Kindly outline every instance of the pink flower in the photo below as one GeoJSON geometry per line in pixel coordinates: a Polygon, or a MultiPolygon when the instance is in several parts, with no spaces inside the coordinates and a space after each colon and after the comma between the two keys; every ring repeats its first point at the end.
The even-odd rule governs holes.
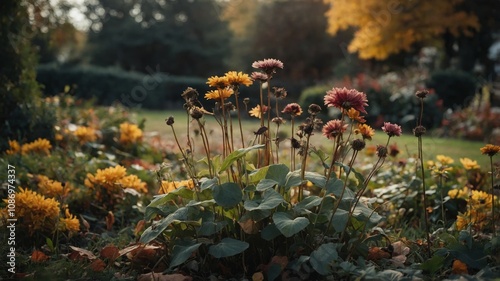
{"type": "Polygon", "coordinates": [[[266,82],[268,79],[268,75],[264,73],[260,72],[252,72],[251,75],[251,79],[255,81],[257,81],[266,82]]]}
{"type": "Polygon", "coordinates": [[[384,122],[382,129],[389,137],[398,136],[399,136],[402,134],[402,130],[400,126],[396,124],[393,124],[389,122],[384,122]]]}
{"type": "Polygon", "coordinates": [[[367,95],[354,89],[349,89],[345,88],[331,88],[333,89],[327,92],[324,98],[324,103],[329,107],[336,107],[340,109],[348,110],[352,108],[358,111],[366,114],[367,113],[364,107],[368,105],[367,95]]]}
{"type": "Polygon", "coordinates": [[[269,74],[274,73],[277,68],[283,69],[283,63],[279,60],[269,58],[267,59],[261,60],[253,62],[252,65],[253,68],[261,69],[269,75],[269,74]]]}
{"type": "Polygon", "coordinates": [[[343,123],[341,120],[335,119],[336,120],[331,120],[326,123],[323,127],[322,131],[323,135],[330,139],[334,140],[337,136],[343,133],[346,129],[348,125],[343,123]]]}
{"type": "Polygon", "coordinates": [[[302,109],[300,105],[296,103],[291,103],[287,105],[286,105],[282,112],[282,113],[289,114],[292,116],[298,116],[302,114],[302,109]]]}

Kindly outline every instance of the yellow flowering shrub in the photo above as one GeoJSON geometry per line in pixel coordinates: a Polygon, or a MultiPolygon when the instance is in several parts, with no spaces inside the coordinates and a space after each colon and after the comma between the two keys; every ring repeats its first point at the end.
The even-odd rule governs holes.
{"type": "Polygon", "coordinates": [[[71,235],[78,232],[80,229],[80,223],[79,221],[74,215],[70,214],[69,210],[65,208],[65,217],[63,218],[59,218],[59,223],[58,221],[57,229],[60,231],[67,231],[71,235]]]}
{"type": "Polygon", "coordinates": [[[38,175],[37,178],[38,182],[37,187],[38,187],[38,191],[45,196],[52,198],[63,197],[67,195],[69,191],[69,188],[65,187],[61,182],[49,179],[49,178],[43,175],[38,175]]]}
{"type": "Polygon", "coordinates": [[[48,155],[50,154],[50,150],[52,146],[48,140],[40,138],[32,142],[21,145],[16,141],[9,141],[9,145],[10,147],[7,151],[6,149],[6,154],[11,155],[20,153],[24,155],[29,153],[44,154],[48,155]]]}
{"type": "Polygon", "coordinates": [[[467,228],[469,224],[475,229],[483,229],[486,225],[490,223],[491,219],[491,208],[494,199],[497,205],[498,197],[494,196],[483,191],[475,190],[469,191],[466,186],[464,189],[460,190],[455,189],[448,192],[448,195],[452,198],[462,198],[467,200],[467,211],[458,215],[456,222],[456,226],[458,230],[462,230],[467,228]]]}
{"type": "Polygon", "coordinates": [[[6,151],[6,154],[11,155],[16,154],[21,152],[21,145],[16,141],[10,141],[9,139],[8,143],[10,148],[6,151]]]}
{"type": "Polygon", "coordinates": [[[188,179],[190,180],[176,181],[162,181],[160,188],[158,192],[160,194],[166,194],[173,191],[178,188],[183,186],[188,188],[189,189],[193,189],[194,187],[194,183],[192,179],[188,179]]]}
{"type": "Polygon", "coordinates": [[[134,144],[139,142],[142,141],[143,136],[143,132],[142,131],[137,125],[126,122],[121,124],[120,125],[120,135],[119,142],[124,145],[134,144]]]}
{"type": "Polygon", "coordinates": [[[93,142],[97,139],[97,135],[95,130],[93,128],[84,126],[79,126],[74,132],[74,134],[80,144],[84,144],[88,142],[93,142]]]}

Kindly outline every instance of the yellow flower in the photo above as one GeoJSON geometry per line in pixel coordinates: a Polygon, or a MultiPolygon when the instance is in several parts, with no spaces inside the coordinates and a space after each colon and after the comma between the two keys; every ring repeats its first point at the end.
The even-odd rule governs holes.
{"type": "Polygon", "coordinates": [[[146,183],[141,181],[136,175],[128,175],[118,180],[117,183],[118,184],[123,188],[130,188],[135,190],[139,192],[146,193],[147,191],[146,183]]]}
{"type": "Polygon", "coordinates": [[[65,218],[59,218],[59,222],[57,226],[58,230],[61,231],[68,231],[71,235],[78,232],[80,229],[80,223],[79,221],[74,215],[70,214],[69,210],[65,208],[65,218]]]}
{"type": "Polygon", "coordinates": [[[469,170],[480,169],[480,167],[477,163],[477,161],[469,159],[470,158],[460,158],[460,161],[466,170],[469,170]]]}
{"type": "Polygon", "coordinates": [[[470,190],[466,187],[462,188],[464,189],[452,189],[448,191],[448,196],[453,199],[458,198],[464,199],[468,199],[469,191],[470,190]]]}
{"type": "Polygon", "coordinates": [[[257,107],[252,108],[249,112],[250,116],[256,117],[260,119],[261,118],[263,113],[265,114],[267,111],[267,106],[263,106],[263,107],[262,111],[260,105],[255,106],[257,107]]]}
{"type": "Polygon", "coordinates": [[[69,188],[65,187],[63,187],[62,183],[54,180],[52,180],[47,177],[43,175],[39,175],[37,176],[38,184],[38,191],[42,194],[48,197],[53,198],[61,196],[62,197],[67,195],[69,191],[69,188]]]}
{"type": "Polygon", "coordinates": [[[377,146],[373,145],[368,145],[367,147],[366,145],[365,151],[365,155],[370,156],[374,156],[377,151],[377,146]]]}
{"type": "MultiPolygon", "coordinates": [[[[470,204],[476,208],[474,209],[482,207],[490,208],[492,204],[492,199],[493,199],[491,195],[483,191],[475,190],[472,191],[471,199],[469,203],[470,204]]],[[[493,196],[495,199],[496,200],[496,196],[493,196]]]]}
{"type": "Polygon", "coordinates": [[[431,169],[432,168],[437,165],[436,164],[434,161],[430,160],[429,159],[426,163],[427,167],[427,169],[431,169]]]}
{"type": "Polygon", "coordinates": [[[449,165],[455,162],[454,161],[452,158],[451,158],[447,156],[443,155],[437,155],[436,158],[442,165],[449,165]]]}
{"type": "Polygon", "coordinates": [[[358,128],[355,130],[355,134],[361,134],[364,140],[365,139],[371,140],[375,133],[374,129],[368,125],[366,124],[358,124],[358,128]]]}
{"type": "Polygon", "coordinates": [[[227,88],[225,87],[229,86],[229,84],[228,77],[224,76],[225,77],[213,76],[211,77],[209,77],[207,82],[205,83],[207,84],[211,87],[215,87],[219,89],[227,88]]]}
{"type": "Polygon", "coordinates": [[[21,148],[20,144],[16,141],[10,141],[10,140],[8,141],[10,149],[9,149],[5,152],[9,155],[17,154],[17,153],[21,152],[21,148]]]}
{"type": "Polygon", "coordinates": [[[83,144],[87,142],[92,142],[96,140],[97,138],[97,136],[95,131],[93,128],[84,126],[80,126],[75,130],[74,134],[78,140],[80,144],[83,144]]]}
{"type": "Polygon", "coordinates": [[[189,189],[193,189],[194,187],[194,183],[192,179],[188,179],[190,180],[176,181],[162,181],[160,188],[158,192],[160,194],[166,194],[175,190],[178,188],[182,187],[186,187],[189,189]]]}
{"type": "Polygon", "coordinates": [[[467,213],[465,214],[459,214],[457,217],[456,222],[456,226],[457,230],[461,230],[466,229],[467,226],[469,222],[468,218],[468,214],[467,213]]]}
{"type": "Polygon", "coordinates": [[[253,82],[249,76],[248,74],[244,74],[243,72],[230,71],[225,74],[225,76],[229,85],[238,85],[242,84],[246,86],[249,86],[253,84],[253,82]]]}
{"type": "Polygon", "coordinates": [[[355,109],[351,107],[347,112],[348,117],[352,120],[354,120],[360,123],[365,123],[366,121],[363,116],[360,116],[360,112],[355,109]]]}
{"type": "Polygon", "coordinates": [[[217,101],[224,100],[230,97],[234,92],[232,89],[228,88],[218,88],[220,89],[208,91],[205,95],[205,99],[209,100],[210,99],[216,100],[217,101]]]}
{"type": "Polygon", "coordinates": [[[143,132],[142,131],[137,125],[126,122],[121,124],[120,125],[120,137],[119,142],[124,145],[126,145],[136,143],[141,141],[143,136],[143,132]]]}
{"type": "Polygon", "coordinates": [[[487,155],[491,157],[500,152],[500,146],[496,145],[488,144],[481,148],[480,149],[481,153],[485,155],[487,155]]]}
{"type": "Polygon", "coordinates": [[[97,186],[101,186],[107,189],[112,189],[110,190],[116,189],[116,184],[118,181],[126,176],[126,170],[124,166],[117,165],[117,166],[104,169],[98,169],[95,175],[88,173],[84,183],[88,188],[93,188],[97,186]]]}
{"type": "Polygon", "coordinates": [[[22,154],[35,153],[43,153],[47,155],[51,154],[50,153],[50,150],[52,147],[49,141],[45,139],[40,138],[30,143],[24,144],[21,146],[21,150],[22,154]]]}
{"type": "MultiPolygon", "coordinates": [[[[33,235],[37,231],[43,231],[52,232],[56,230],[56,224],[60,211],[58,202],[52,198],[47,198],[31,190],[20,188],[20,192],[16,193],[16,216],[20,225],[28,230],[29,235],[33,235]]],[[[7,198],[3,200],[7,203],[7,198]]]]}

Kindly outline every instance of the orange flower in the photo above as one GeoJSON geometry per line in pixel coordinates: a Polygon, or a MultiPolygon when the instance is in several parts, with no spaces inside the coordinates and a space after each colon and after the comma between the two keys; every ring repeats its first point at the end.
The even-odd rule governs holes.
{"type": "Polygon", "coordinates": [[[468,269],[466,264],[459,260],[454,260],[453,262],[452,269],[452,273],[455,274],[460,275],[464,274],[468,274],[468,269]]]}
{"type": "Polygon", "coordinates": [[[372,140],[373,135],[374,137],[375,132],[373,128],[366,124],[358,124],[358,128],[355,130],[355,134],[361,134],[364,140],[365,139],[372,140]]]}
{"type": "Polygon", "coordinates": [[[220,89],[208,91],[205,95],[205,99],[212,99],[217,101],[224,100],[230,97],[234,92],[232,89],[228,88],[220,88],[220,89]]]}
{"type": "Polygon", "coordinates": [[[225,77],[213,76],[211,77],[209,77],[207,82],[205,83],[207,84],[211,87],[215,87],[219,89],[222,89],[228,86],[229,86],[229,82],[228,77],[224,76],[225,77]]]}
{"type": "Polygon", "coordinates": [[[350,108],[347,112],[348,117],[352,120],[356,121],[360,123],[365,123],[366,121],[363,116],[360,116],[360,112],[357,110],[353,108],[350,108]]]}
{"type": "Polygon", "coordinates": [[[230,71],[225,74],[225,78],[227,79],[228,84],[233,85],[238,85],[242,84],[246,86],[249,86],[253,84],[253,82],[249,76],[249,75],[242,72],[230,71]]]}
{"type": "Polygon", "coordinates": [[[487,155],[491,157],[497,154],[500,150],[500,146],[496,145],[488,144],[481,148],[480,149],[481,153],[485,155],[487,155]]]}

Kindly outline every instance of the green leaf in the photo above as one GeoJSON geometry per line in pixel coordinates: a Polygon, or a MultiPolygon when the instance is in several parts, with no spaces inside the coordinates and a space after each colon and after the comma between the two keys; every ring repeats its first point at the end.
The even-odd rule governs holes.
{"type": "Polygon", "coordinates": [[[171,262],[169,267],[170,269],[179,265],[185,262],[193,253],[193,252],[197,250],[202,243],[197,243],[195,244],[182,246],[184,245],[174,245],[172,251],[172,257],[171,262]]]}
{"type": "Polygon", "coordinates": [[[218,244],[210,246],[209,249],[209,253],[216,258],[220,258],[232,256],[239,254],[246,250],[249,246],[250,245],[246,242],[242,241],[231,238],[223,238],[218,244]]]}
{"type": "Polygon", "coordinates": [[[298,217],[293,220],[290,214],[283,212],[277,212],[273,214],[273,219],[274,223],[279,231],[286,237],[290,237],[299,232],[308,226],[310,222],[307,218],[303,217],[298,217]]]}
{"type": "Polygon", "coordinates": [[[326,185],[326,194],[334,194],[338,199],[342,195],[342,200],[352,200],[355,198],[355,194],[353,193],[351,189],[346,186],[343,195],[342,191],[344,187],[344,183],[342,180],[336,179],[330,179],[326,185]]]}
{"type": "Polygon", "coordinates": [[[278,193],[273,189],[268,189],[263,193],[263,197],[259,199],[249,200],[245,201],[244,204],[244,208],[249,211],[258,210],[270,210],[276,207],[283,202],[285,202],[284,198],[278,193]]]}
{"type": "Polygon", "coordinates": [[[353,168],[343,164],[341,164],[346,173],[350,170],[355,176],[358,181],[358,186],[359,188],[363,187],[363,184],[365,180],[364,176],[359,172],[358,172],[353,168]]]}
{"type": "Polygon", "coordinates": [[[284,164],[272,164],[274,165],[270,165],[267,171],[265,179],[272,179],[278,182],[279,186],[285,186],[286,182],[286,177],[289,172],[289,167],[284,164]]]}
{"type": "Polygon", "coordinates": [[[231,208],[237,206],[241,202],[243,198],[243,194],[239,186],[236,183],[228,182],[221,185],[216,185],[213,189],[213,195],[215,200],[218,204],[224,208],[231,208]]]}
{"type": "Polygon", "coordinates": [[[181,207],[171,214],[157,222],[155,222],[145,230],[141,236],[140,241],[141,243],[146,244],[152,241],[164,231],[170,224],[176,220],[184,220],[187,218],[187,214],[189,209],[188,207],[181,207]]]}
{"type": "Polygon", "coordinates": [[[282,270],[282,268],[280,264],[274,263],[268,268],[267,275],[267,280],[272,281],[273,281],[281,274],[282,270]]]}
{"type": "Polygon", "coordinates": [[[310,209],[317,206],[321,204],[322,198],[317,196],[309,196],[303,199],[303,200],[293,207],[294,211],[300,214],[303,214],[310,213],[310,209]]]}
{"type": "Polygon", "coordinates": [[[258,144],[250,147],[238,149],[239,150],[234,151],[229,155],[225,158],[219,170],[219,173],[222,173],[224,171],[235,161],[245,156],[249,151],[262,148],[266,146],[262,144],[258,144]]]}
{"type": "Polygon", "coordinates": [[[261,232],[261,237],[266,240],[269,241],[270,241],[282,234],[281,233],[277,228],[275,224],[268,224],[261,232]]]}
{"type": "Polygon", "coordinates": [[[263,179],[257,184],[256,189],[258,191],[264,191],[270,188],[273,188],[276,184],[277,186],[278,182],[272,179],[263,179]]]}
{"type": "Polygon", "coordinates": [[[435,255],[430,259],[429,259],[421,264],[420,269],[421,269],[428,272],[432,275],[434,274],[440,269],[444,266],[445,257],[439,255],[435,255]]]}
{"type": "Polygon", "coordinates": [[[348,211],[338,208],[333,216],[333,226],[336,232],[341,232],[346,228],[349,217],[348,215],[349,213],[348,211]]]}
{"type": "Polygon", "coordinates": [[[384,218],[381,216],[376,212],[365,205],[364,203],[358,202],[358,203],[356,207],[353,212],[353,217],[359,220],[360,221],[373,224],[377,224],[384,218]]]}
{"type": "Polygon", "coordinates": [[[227,224],[226,220],[221,222],[203,222],[201,226],[198,230],[198,235],[201,236],[209,236],[214,234],[218,232],[224,228],[227,224]]]}
{"type": "Polygon", "coordinates": [[[331,243],[327,243],[322,245],[316,250],[311,253],[310,260],[311,266],[320,274],[324,276],[330,274],[332,269],[331,264],[338,259],[338,255],[335,244],[331,243]]]}
{"type": "Polygon", "coordinates": [[[325,176],[315,172],[305,172],[305,179],[311,182],[316,186],[321,188],[325,188],[326,184],[326,178],[325,176]]]}
{"type": "Polygon", "coordinates": [[[213,188],[214,186],[218,184],[218,178],[212,178],[210,179],[206,179],[202,181],[201,182],[200,190],[202,191],[209,188],[213,188]]]}
{"type": "Polygon", "coordinates": [[[290,188],[301,185],[303,182],[302,177],[301,179],[300,171],[292,171],[294,172],[289,172],[286,176],[285,185],[285,189],[287,192],[290,188]]]}

